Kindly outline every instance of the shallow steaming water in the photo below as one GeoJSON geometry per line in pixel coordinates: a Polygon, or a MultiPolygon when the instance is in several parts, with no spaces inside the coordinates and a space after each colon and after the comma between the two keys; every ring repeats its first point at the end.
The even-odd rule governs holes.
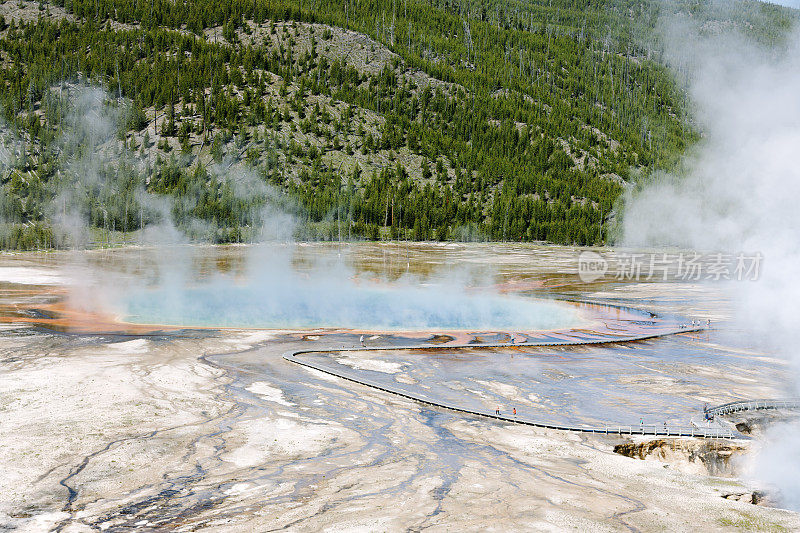
{"type": "Polygon", "coordinates": [[[351,282],[327,284],[295,279],[243,284],[216,281],[197,286],[144,289],[129,294],[124,301],[126,320],[133,322],[196,326],[285,328],[314,327],[331,327],[372,330],[455,329],[479,330],[504,328],[529,330],[562,328],[581,324],[577,312],[565,303],[434,286],[422,287],[403,286],[361,285],[351,282]]]}

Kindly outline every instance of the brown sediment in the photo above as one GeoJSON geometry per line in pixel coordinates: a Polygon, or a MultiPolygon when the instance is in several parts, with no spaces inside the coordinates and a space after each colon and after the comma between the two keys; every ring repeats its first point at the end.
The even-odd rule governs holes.
{"type": "Polygon", "coordinates": [[[80,310],[71,307],[63,301],[26,308],[21,308],[17,306],[0,306],[0,323],[11,324],[23,323],[67,333],[92,334],[150,335],[185,329],[199,329],[159,325],[142,325],[119,322],[113,315],[90,311],[80,310]]]}
{"type": "Polygon", "coordinates": [[[730,459],[735,455],[747,451],[746,447],[735,442],[704,439],[654,439],[643,441],[631,441],[619,444],[614,447],[614,452],[628,457],[642,459],[652,458],[678,466],[682,464],[688,464],[698,467],[708,474],[717,476],[735,475],[734,464],[730,459]]]}
{"type": "Polygon", "coordinates": [[[496,284],[492,287],[500,293],[515,293],[528,290],[538,290],[543,288],[546,284],[541,280],[527,280],[523,281],[517,280],[510,280],[505,282],[496,284]]]}
{"type": "Polygon", "coordinates": [[[43,301],[29,301],[25,303],[0,304],[0,324],[27,324],[65,333],[94,334],[150,335],[192,328],[179,328],[175,326],[134,324],[123,322],[110,313],[99,311],[80,309],[69,304],[68,291],[62,287],[44,286],[26,286],[22,288],[5,286],[0,292],[2,296],[22,297],[29,300],[45,300],[43,301]]]}
{"type": "Polygon", "coordinates": [[[455,340],[453,336],[449,335],[443,335],[435,335],[427,341],[432,344],[442,344],[451,342],[455,340]]]}

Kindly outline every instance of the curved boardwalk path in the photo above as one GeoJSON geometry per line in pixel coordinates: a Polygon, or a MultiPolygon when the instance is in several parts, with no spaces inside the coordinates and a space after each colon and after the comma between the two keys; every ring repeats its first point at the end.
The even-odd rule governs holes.
{"type": "Polygon", "coordinates": [[[530,419],[500,414],[489,411],[466,409],[454,404],[446,403],[429,398],[420,393],[412,393],[366,379],[349,376],[319,364],[297,357],[306,354],[322,354],[326,353],[395,350],[438,350],[500,348],[534,346],[570,346],[607,344],[650,339],[672,334],[703,331],[704,328],[692,327],[639,335],[600,338],[518,343],[464,344],[441,345],[437,344],[407,345],[394,345],[352,348],[305,349],[287,352],[283,356],[286,360],[312,369],[391,394],[413,400],[422,404],[470,415],[477,416],[513,423],[543,428],[586,433],[614,435],[639,435],[733,439],[734,435],[730,430],[723,428],[705,428],[693,426],[643,425],[637,426],[584,426],[562,425],[539,422],[530,419]]]}
{"type": "Polygon", "coordinates": [[[785,399],[763,399],[736,401],[705,409],[706,415],[710,417],[727,415],[732,413],[755,410],[800,409],[800,398],[787,398],[785,399]]]}

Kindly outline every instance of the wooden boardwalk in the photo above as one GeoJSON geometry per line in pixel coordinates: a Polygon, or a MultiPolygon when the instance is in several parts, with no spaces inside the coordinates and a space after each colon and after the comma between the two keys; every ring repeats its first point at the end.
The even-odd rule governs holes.
{"type": "Polygon", "coordinates": [[[785,399],[766,399],[746,400],[731,402],[717,406],[711,407],[704,410],[707,416],[712,417],[725,415],[738,412],[760,410],[777,410],[781,409],[785,410],[800,409],[800,398],[787,398],[785,399]]]}
{"type": "Polygon", "coordinates": [[[591,345],[639,341],[679,333],[703,331],[705,328],[693,327],[640,335],[593,338],[577,338],[573,340],[539,341],[520,343],[467,344],[449,345],[426,344],[418,345],[394,345],[349,348],[305,349],[287,352],[283,357],[291,362],[368,387],[434,407],[474,416],[478,416],[505,422],[549,429],[595,434],[632,436],[637,435],[676,437],[694,437],[714,439],[731,439],[735,436],[730,430],[723,428],[704,428],[697,426],[650,425],[618,426],[561,425],[542,422],[522,417],[499,414],[489,411],[469,409],[429,398],[421,393],[413,393],[363,378],[357,378],[300,357],[305,354],[322,354],[346,351],[351,352],[410,350],[422,351],[439,350],[501,348],[535,346],[567,346],[591,345]]]}

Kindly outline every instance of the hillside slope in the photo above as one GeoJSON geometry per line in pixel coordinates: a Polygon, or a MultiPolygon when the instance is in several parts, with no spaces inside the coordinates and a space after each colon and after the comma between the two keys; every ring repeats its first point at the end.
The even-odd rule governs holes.
{"type": "MultiPolygon", "coordinates": [[[[278,232],[274,214],[290,212],[298,225],[291,230],[300,238],[357,238],[541,240],[589,245],[605,240],[603,226],[631,171],[669,167],[698,134],[691,126],[688,104],[672,73],[660,63],[653,31],[654,5],[636,2],[593,3],[577,1],[480,3],[252,1],[139,2],[132,0],[64,0],[53,3],[20,1],[0,4],[0,78],[5,115],[0,222],[3,247],[22,248],[76,245],[164,225],[174,226],[189,238],[219,242],[245,241],[278,232]]],[[[764,20],[791,20],[792,12],[770,7],[764,20]]]]}

